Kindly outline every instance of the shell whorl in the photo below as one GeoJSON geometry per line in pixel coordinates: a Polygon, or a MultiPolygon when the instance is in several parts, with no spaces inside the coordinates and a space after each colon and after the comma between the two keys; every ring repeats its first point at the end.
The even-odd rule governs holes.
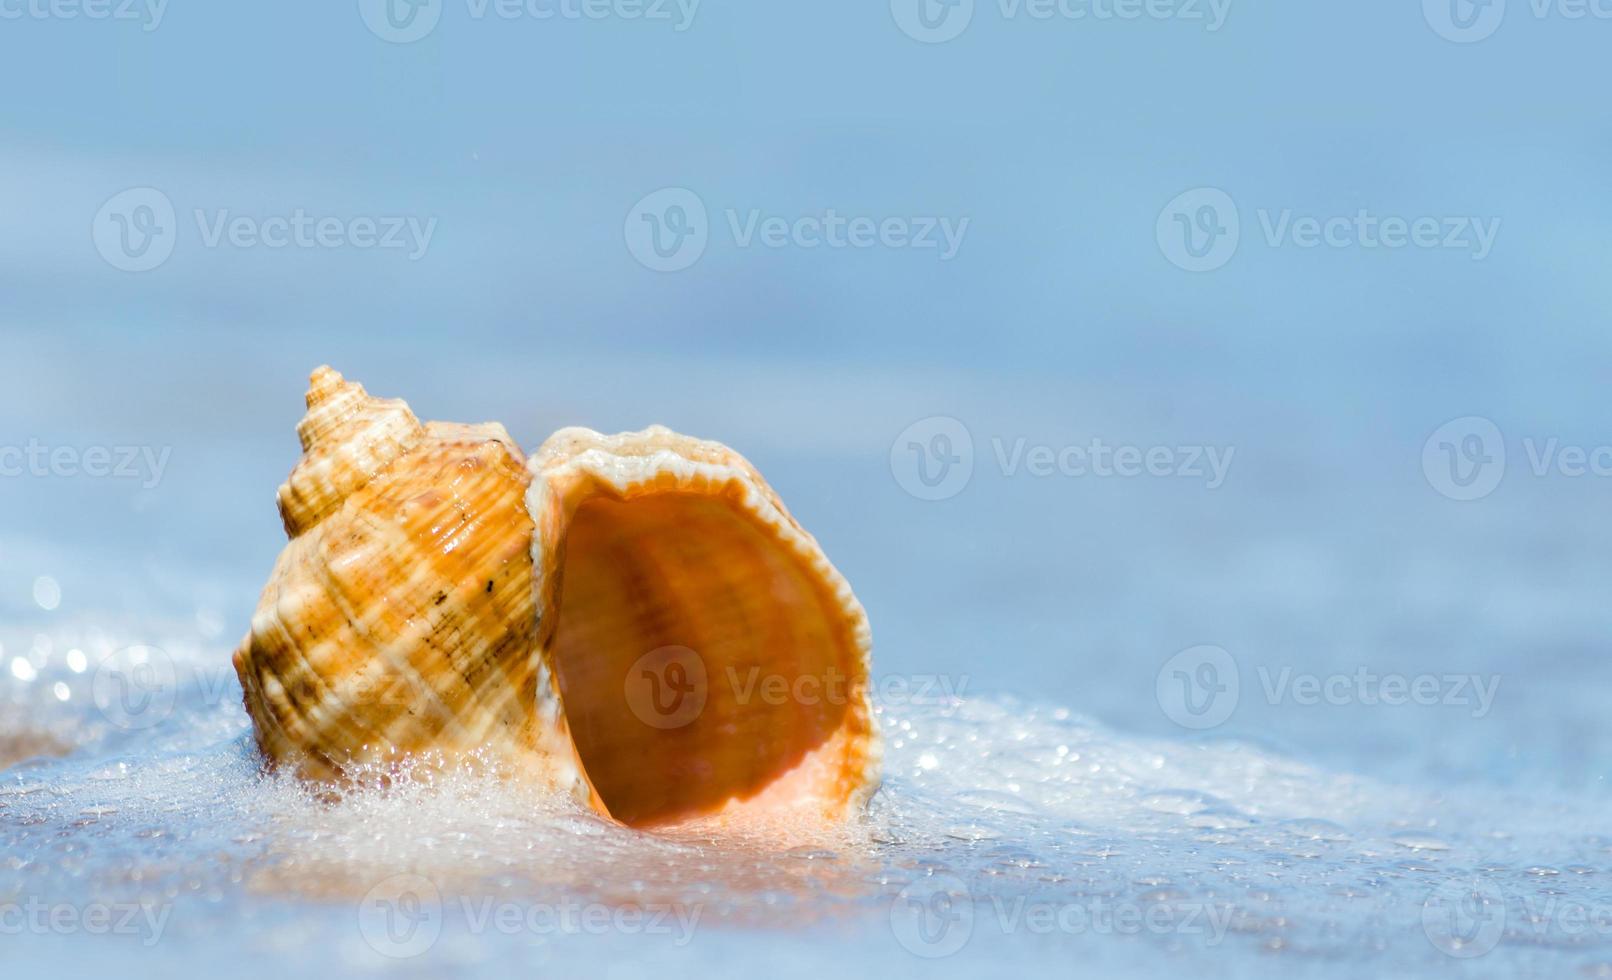
{"type": "Polygon", "coordinates": [[[295,537],[309,530],[341,507],[341,503],[422,442],[427,430],[402,399],[380,399],[369,395],[361,384],[346,381],[340,373],[325,365],[312,372],[306,398],[307,412],[296,428],[305,453],[278,494],[279,508],[288,536],[295,537]]]}
{"type": "Polygon", "coordinates": [[[297,428],[305,451],[279,494],[288,538],[234,661],[259,745],[269,760],[293,764],[304,775],[326,777],[358,764],[425,750],[530,753],[537,674],[532,653],[535,629],[529,549],[530,523],[522,503],[529,480],[522,455],[501,424],[421,423],[402,400],[378,399],[327,367],[312,373],[305,416],[297,428]]]}

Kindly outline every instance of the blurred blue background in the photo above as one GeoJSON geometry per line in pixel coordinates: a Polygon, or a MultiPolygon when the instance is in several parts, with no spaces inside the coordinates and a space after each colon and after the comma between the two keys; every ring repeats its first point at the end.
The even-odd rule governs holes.
{"type": "Polygon", "coordinates": [[[1155,699],[1159,669],[1178,649],[1214,643],[1236,658],[1243,694],[1220,734],[1266,740],[1299,757],[1371,775],[1603,791],[1608,619],[1606,477],[1532,471],[1527,446],[1612,444],[1606,409],[1611,137],[1603,83],[1612,20],[1513,1],[1508,9],[1373,2],[1342,6],[1233,1],[1215,30],[1204,3],[1071,5],[1046,20],[994,1],[951,7],[825,0],[806,6],[704,0],[688,19],[631,18],[619,1],[601,17],[501,17],[467,0],[385,11],[368,3],[169,4],[104,19],[8,0],[0,24],[0,445],[171,449],[160,481],[27,473],[0,479],[0,619],[23,638],[54,616],[183,624],[224,663],[283,539],[272,495],[296,458],[295,425],[307,371],[328,361],[378,394],[407,397],[423,417],[503,421],[527,447],[568,423],[612,430],[658,422],[730,443],[754,460],[855,585],[873,619],[881,675],[946,674],[954,688],[1051,700],[1133,731],[1189,737],[1155,699]],[[1483,718],[1464,705],[1303,705],[1262,694],[1260,670],[1322,675],[1370,671],[1498,678],[1497,697],[1483,718]],[[1235,447],[1226,481],[1005,472],[997,447],[1088,445],[1235,447]],[[866,219],[944,220],[965,231],[956,250],[745,245],[732,223],[829,213],[866,219]],[[1278,217],[1352,217],[1499,222],[1491,249],[1301,244],[1264,232],[1278,217]],[[1454,418],[1489,419],[1508,457],[1502,481],[1477,500],[1453,500],[1423,466],[1429,435],[1454,418]],[[970,478],[940,501],[911,494],[908,427],[937,417],[968,432],[970,478]],[[1240,230],[1216,269],[1183,269],[1172,201],[1201,187],[1222,191],[1240,230]],[[295,213],[340,220],[336,247],[208,243],[208,226],[238,217],[260,232],[295,213]],[[356,247],[352,221],[396,217],[433,228],[423,250],[356,247]],[[666,272],[644,261],[645,216],[697,236],[666,272]],[[123,233],[155,237],[152,268],[111,248],[123,233]],[[705,212],[654,210],[667,187],[705,212]],[[60,587],[60,602],[39,601],[41,577],[60,587]]]}

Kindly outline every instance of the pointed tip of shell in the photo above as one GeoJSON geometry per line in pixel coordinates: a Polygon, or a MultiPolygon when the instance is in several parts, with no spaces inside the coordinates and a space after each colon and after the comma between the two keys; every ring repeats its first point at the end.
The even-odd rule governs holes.
{"type": "Polygon", "coordinates": [[[280,510],[288,535],[294,537],[312,527],[424,437],[425,428],[403,400],[374,398],[357,382],[347,381],[339,372],[325,364],[312,372],[306,397],[307,411],[297,427],[304,454],[279,494],[280,510]]]}
{"type": "Polygon", "coordinates": [[[370,396],[362,384],[347,381],[341,373],[326,365],[312,371],[305,399],[307,411],[298,424],[299,437],[305,451],[312,450],[318,443],[335,438],[348,438],[354,422],[385,413],[404,416],[418,424],[405,402],[395,399],[380,399],[370,396]]]}
{"type": "MultiPolygon", "coordinates": [[[[342,374],[328,365],[321,365],[310,374],[309,387],[306,396],[306,405],[310,408],[327,400],[339,391],[347,384],[342,374]]],[[[363,386],[356,386],[361,392],[363,386]]]]}

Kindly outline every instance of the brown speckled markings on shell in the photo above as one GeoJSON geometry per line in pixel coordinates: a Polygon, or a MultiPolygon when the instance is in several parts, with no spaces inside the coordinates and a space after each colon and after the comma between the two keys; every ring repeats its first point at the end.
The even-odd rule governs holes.
{"type": "Polygon", "coordinates": [[[235,663],[259,745],[267,757],[312,777],[333,777],[345,767],[427,749],[462,752],[477,749],[535,751],[533,712],[537,674],[532,654],[534,629],[524,458],[501,425],[421,424],[401,401],[377,399],[327,367],[313,373],[300,432],[305,454],[279,493],[281,513],[291,539],[276,565],[235,663]]]}
{"type": "Polygon", "coordinates": [[[635,826],[781,812],[839,818],[862,806],[878,784],[880,750],[868,690],[871,642],[867,619],[849,586],[751,465],[725,446],[678,435],[660,427],[610,437],[581,428],[557,432],[527,464],[501,425],[421,424],[402,401],[374,398],[327,367],[313,373],[300,433],[305,454],[278,495],[289,542],[279,557],[248,634],[234,658],[258,744],[267,758],[312,778],[332,778],[354,766],[428,751],[450,757],[475,750],[511,759],[517,770],[574,793],[600,812],[635,826]],[[633,705],[632,686],[646,654],[670,647],[688,650],[704,667],[699,713],[668,728],[633,705]],[[792,692],[781,701],[764,694],[770,677],[792,692]]]}

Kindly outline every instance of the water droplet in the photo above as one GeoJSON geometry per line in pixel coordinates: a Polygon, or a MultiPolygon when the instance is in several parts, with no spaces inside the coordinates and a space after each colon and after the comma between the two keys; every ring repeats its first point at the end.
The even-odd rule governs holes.
{"type": "Polygon", "coordinates": [[[1392,842],[1402,847],[1424,851],[1446,851],[1450,849],[1451,845],[1443,839],[1431,834],[1420,832],[1401,832],[1393,835],[1389,838],[1392,842]]]}
{"type": "Polygon", "coordinates": [[[798,846],[784,852],[786,856],[798,860],[822,862],[830,862],[839,860],[839,856],[835,851],[805,846],[798,846]]]}
{"type": "Polygon", "coordinates": [[[954,824],[946,828],[945,835],[954,839],[966,841],[992,840],[1000,836],[997,831],[979,824],[969,823],[954,824]]]}
{"type": "Polygon", "coordinates": [[[1139,803],[1143,808],[1156,812],[1185,815],[1219,804],[1221,800],[1208,794],[1195,791],[1170,789],[1151,793],[1140,798],[1139,803]]]}
{"type": "Polygon", "coordinates": [[[966,790],[955,795],[953,799],[961,804],[990,811],[1023,815],[1034,815],[1038,812],[1034,806],[1021,798],[1010,794],[981,790],[966,790]]]}
{"type": "Polygon", "coordinates": [[[1189,815],[1187,822],[1189,826],[1197,828],[1219,830],[1245,828],[1253,825],[1256,821],[1251,817],[1231,807],[1220,806],[1203,809],[1189,815]]]}
{"type": "Polygon", "coordinates": [[[1301,838],[1331,842],[1343,842],[1352,839],[1352,835],[1340,825],[1327,820],[1316,818],[1298,818],[1284,821],[1278,824],[1281,829],[1301,838]]]}

